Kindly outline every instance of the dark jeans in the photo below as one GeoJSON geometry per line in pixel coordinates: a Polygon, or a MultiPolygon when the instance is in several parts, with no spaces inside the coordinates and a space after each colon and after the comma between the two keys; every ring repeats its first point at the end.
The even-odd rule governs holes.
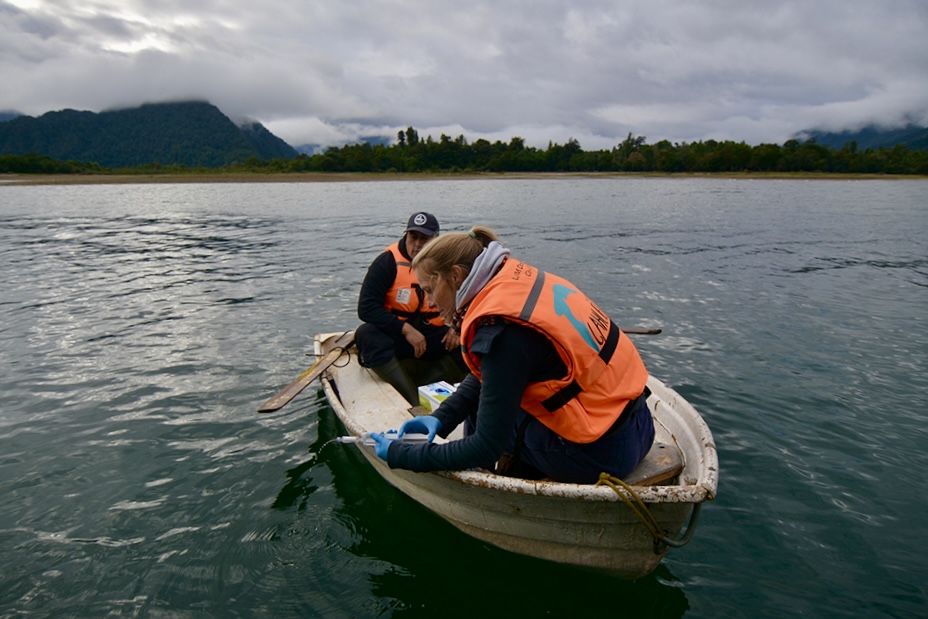
{"type": "MultiPolygon", "coordinates": [[[[360,364],[364,367],[373,368],[386,364],[394,357],[401,361],[415,358],[414,349],[402,335],[394,337],[369,323],[363,323],[356,329],[355,338],[359,353],[360,364]]],[[[442,339],[446,329],[423,325],[416,326],[426,339],[426,352],[419,358],[424,361],[436,361],[449,354],[453,357],[460,367],[465,367],[459,350],[449,352],[445,349],[442,339]]]]}
{"type": "MultiPolygon", "coordinates": [[[[597,441],[587,444],[574,443],[561,437],[532,417],[528,422],[524,432],[524,441],[519,454],[519,462],[557,481],[576,483],[595,483],[603,471],[620,479],[632,472],[650,450],[655,435],[652,417],[644,394],[629,405],[616,425],[597,441]]],[[[518,435],[518,428],[529,415],[521,410],[514,433],[518,435]]],[[[516,438],[514,434],[512,445],[514,450],[516,438]]]]}

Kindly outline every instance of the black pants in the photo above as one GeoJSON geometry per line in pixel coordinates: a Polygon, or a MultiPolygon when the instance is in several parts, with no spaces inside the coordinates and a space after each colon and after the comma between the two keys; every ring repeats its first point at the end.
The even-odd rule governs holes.
{"type": "MultiPolygon", "coordinates": [[[[355,338],[359,353],[360,362],[362,366],[371,368],[380,366],[389,362],[394,356],[401,361],[415,358],[414,349],[402,335],[394,337],[369,323],[364,323],[356,329],[355,338]]],[[[442,340],[447,329],[420,324],[415,326],[426,338],[426,351],[419,359],[426,361],[435,361],[440,359],[445,355],[451,355],[463,370],[465,366],[459,349],[450,352],[446,350],[442,340]]]]}

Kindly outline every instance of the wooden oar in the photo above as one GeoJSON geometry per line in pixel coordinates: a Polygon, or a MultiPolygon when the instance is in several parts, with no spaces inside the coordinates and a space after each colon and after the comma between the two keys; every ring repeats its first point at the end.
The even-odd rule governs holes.
{"type": "Polygon", "coordinates": [[[329,352],[322,356],[309,368],[302,373],[292,382],[274,396],[269,399],[257,409],[260,414],[278,410],[288,403],[314,380],[337,361],[354,342],[354,331],[348,331],[338,338],[329,352]]]}
{"type": "Polygon", "coordinates": [[[658,328],[654,329],[638,328],[619,328],[624,332],[628,334],[656,335],[661,333],[662,329],[658,328]]]}

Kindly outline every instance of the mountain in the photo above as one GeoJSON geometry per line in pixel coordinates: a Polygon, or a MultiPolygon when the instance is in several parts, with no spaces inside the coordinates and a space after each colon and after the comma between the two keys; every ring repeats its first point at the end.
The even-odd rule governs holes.
{"type": "Polygon", "coordinates": [[[11,120],[18,117],[23,115],[19,113],[14,111],[4,111],[0,113],[0,122],[11,120]]]}
{"type": "Polygon", "coordinates": [[[297,156],[297,151],[283,140],[276,136],[259,123],[254,121],[250,121],[240,125],[239,127],[246,140],[260,153],[259,158],[279,158],[288,159],[297,156]]]}
{"type": "Polygon", "coordinates": [[[96,113],[68,109],[44,114],[38,117],[22,116],[0,123],[0,154],[24,155],[30,153],[49,156],[54,159],[95,162],[105,167],[129,167],[157,163],[163,165],[183,165],[191,167],[218,167],[250,159],[294,158],[297,152],[258,123],[250,122],[238,127],[217,108],[208,102],[191,101],[185,102],[147,104],[134,108],[96,113]]]}
{"type": "Polygon", "coordinates": [[[900,145],[912,150],[928,150],[928,128],[911,125],[894,129],[885,129],[871,125],[857,131],[831,132],[812,131],[804,132],[802,136],[804,140],[815,139],[816,143],[838,149],[850,142],[856,142],[858,150],[876,149],[900,145]]]}

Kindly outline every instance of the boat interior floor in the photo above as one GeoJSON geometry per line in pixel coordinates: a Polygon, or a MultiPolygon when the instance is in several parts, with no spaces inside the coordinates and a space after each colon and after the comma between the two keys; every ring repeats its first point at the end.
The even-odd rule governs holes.
{"type": "Polygon", "coordinates": [[[659,442],[655,442],[644,459],[623,481],[631,486],[647,486],[658,485],[675,479],[682,471],[684,467],[684,462],[679,449],[674,446],[659,442]]]}

